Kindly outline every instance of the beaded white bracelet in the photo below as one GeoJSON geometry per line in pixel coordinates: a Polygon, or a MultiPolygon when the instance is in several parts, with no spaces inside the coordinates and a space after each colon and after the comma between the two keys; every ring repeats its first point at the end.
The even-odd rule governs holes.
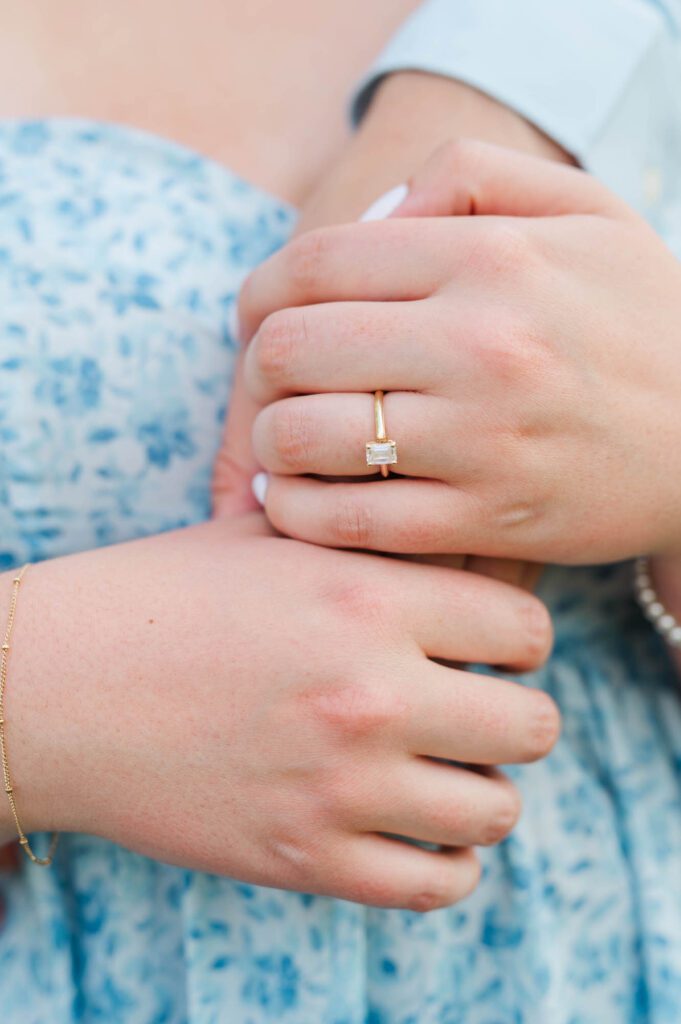
{"type": "Polygon", "coordinates": [[[655,628],[672,647],[681,649],[681,624],[665,607],[660,600],[652,582],[648,557],[639,557],[635,563],[634,587],[637,600],[643,612],[655,628]]]}

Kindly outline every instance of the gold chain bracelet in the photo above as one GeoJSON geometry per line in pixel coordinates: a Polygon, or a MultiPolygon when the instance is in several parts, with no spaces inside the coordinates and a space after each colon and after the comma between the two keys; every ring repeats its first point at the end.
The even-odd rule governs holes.
{"type": "Polygon", "coordinates": [[[6,744],[4,703],[10,645],[20,585],[28,565],[24,566],[14,577],[12,583],[12,592],[5,636],[1,649],[0,668],[0,751],[4,785],[9,801],[21,846],[28,858],[35,864],[46,867],[51,865],[59,837],[57,833],[53,834],[47,855],[41,858],[35,854],[22,827],[17,808],[9,767],[6,744]]]}

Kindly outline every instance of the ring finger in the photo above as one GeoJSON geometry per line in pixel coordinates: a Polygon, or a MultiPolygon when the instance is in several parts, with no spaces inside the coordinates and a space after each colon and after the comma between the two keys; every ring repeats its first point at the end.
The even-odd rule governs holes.
{"type": "MultiPolygon", "coordinates": [[[[366,444],[374,438],[374,399],[372,394],[329,394],[287,398],[268,406],[259,413],[254,426],[253,445],[256,458],[267,471],[283,475],[362,476],[376,475],[377,467],[367,465],[366,444]]],[[[456,443],[464,427],[455,421],[466,416],[463,404],[455,409],[446,399],[409,392],[394,392],[385,396],[384,405],[387,434],[397,442],[398,462],[394,470],[401,475],[439,480],[456,478],[474,463],[474,440],[469,436],[465,445],[456,443]],[[434,437],[448,437],[447,451],[432,443],[434,437]]]]}

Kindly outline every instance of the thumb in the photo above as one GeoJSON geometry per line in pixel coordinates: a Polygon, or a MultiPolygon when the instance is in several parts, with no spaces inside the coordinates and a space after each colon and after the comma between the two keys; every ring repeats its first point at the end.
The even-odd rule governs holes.
{"type": "Polygon", "coordinates": [[[628,207],[594,178],[574,167],[482,142],[463,139],[440,146],[411,180],[408,196],[391,216],[404,217],[488,215],[531,217],[573,214],[632,215],[628,207]]]}

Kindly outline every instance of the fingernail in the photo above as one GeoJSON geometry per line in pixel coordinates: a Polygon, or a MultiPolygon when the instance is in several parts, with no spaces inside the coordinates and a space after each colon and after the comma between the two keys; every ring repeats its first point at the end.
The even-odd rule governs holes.
{"type": "Polygon", "coordinates": [[[240,324],[238,314],[237,302],[235,301],[229,308],[226,318],[228,334],[236,341],[240,341],[240,324]]]}
{"type": "Polygon", "coordinates": [[[256,499],[261,506],[264,508],[269,481],[269,475],[262,471],[254,476],[251,483],[252,491],[256,499]]]}
{"type": "Polygon", "coordinates": [[[361,222],[373,221],[387,218],[392,213],[397,209],[406,198],[409,192],[409,187],[405,184],[400,184],[385,193],[370,205],[368,209],[359,218],[361,222]]]}

